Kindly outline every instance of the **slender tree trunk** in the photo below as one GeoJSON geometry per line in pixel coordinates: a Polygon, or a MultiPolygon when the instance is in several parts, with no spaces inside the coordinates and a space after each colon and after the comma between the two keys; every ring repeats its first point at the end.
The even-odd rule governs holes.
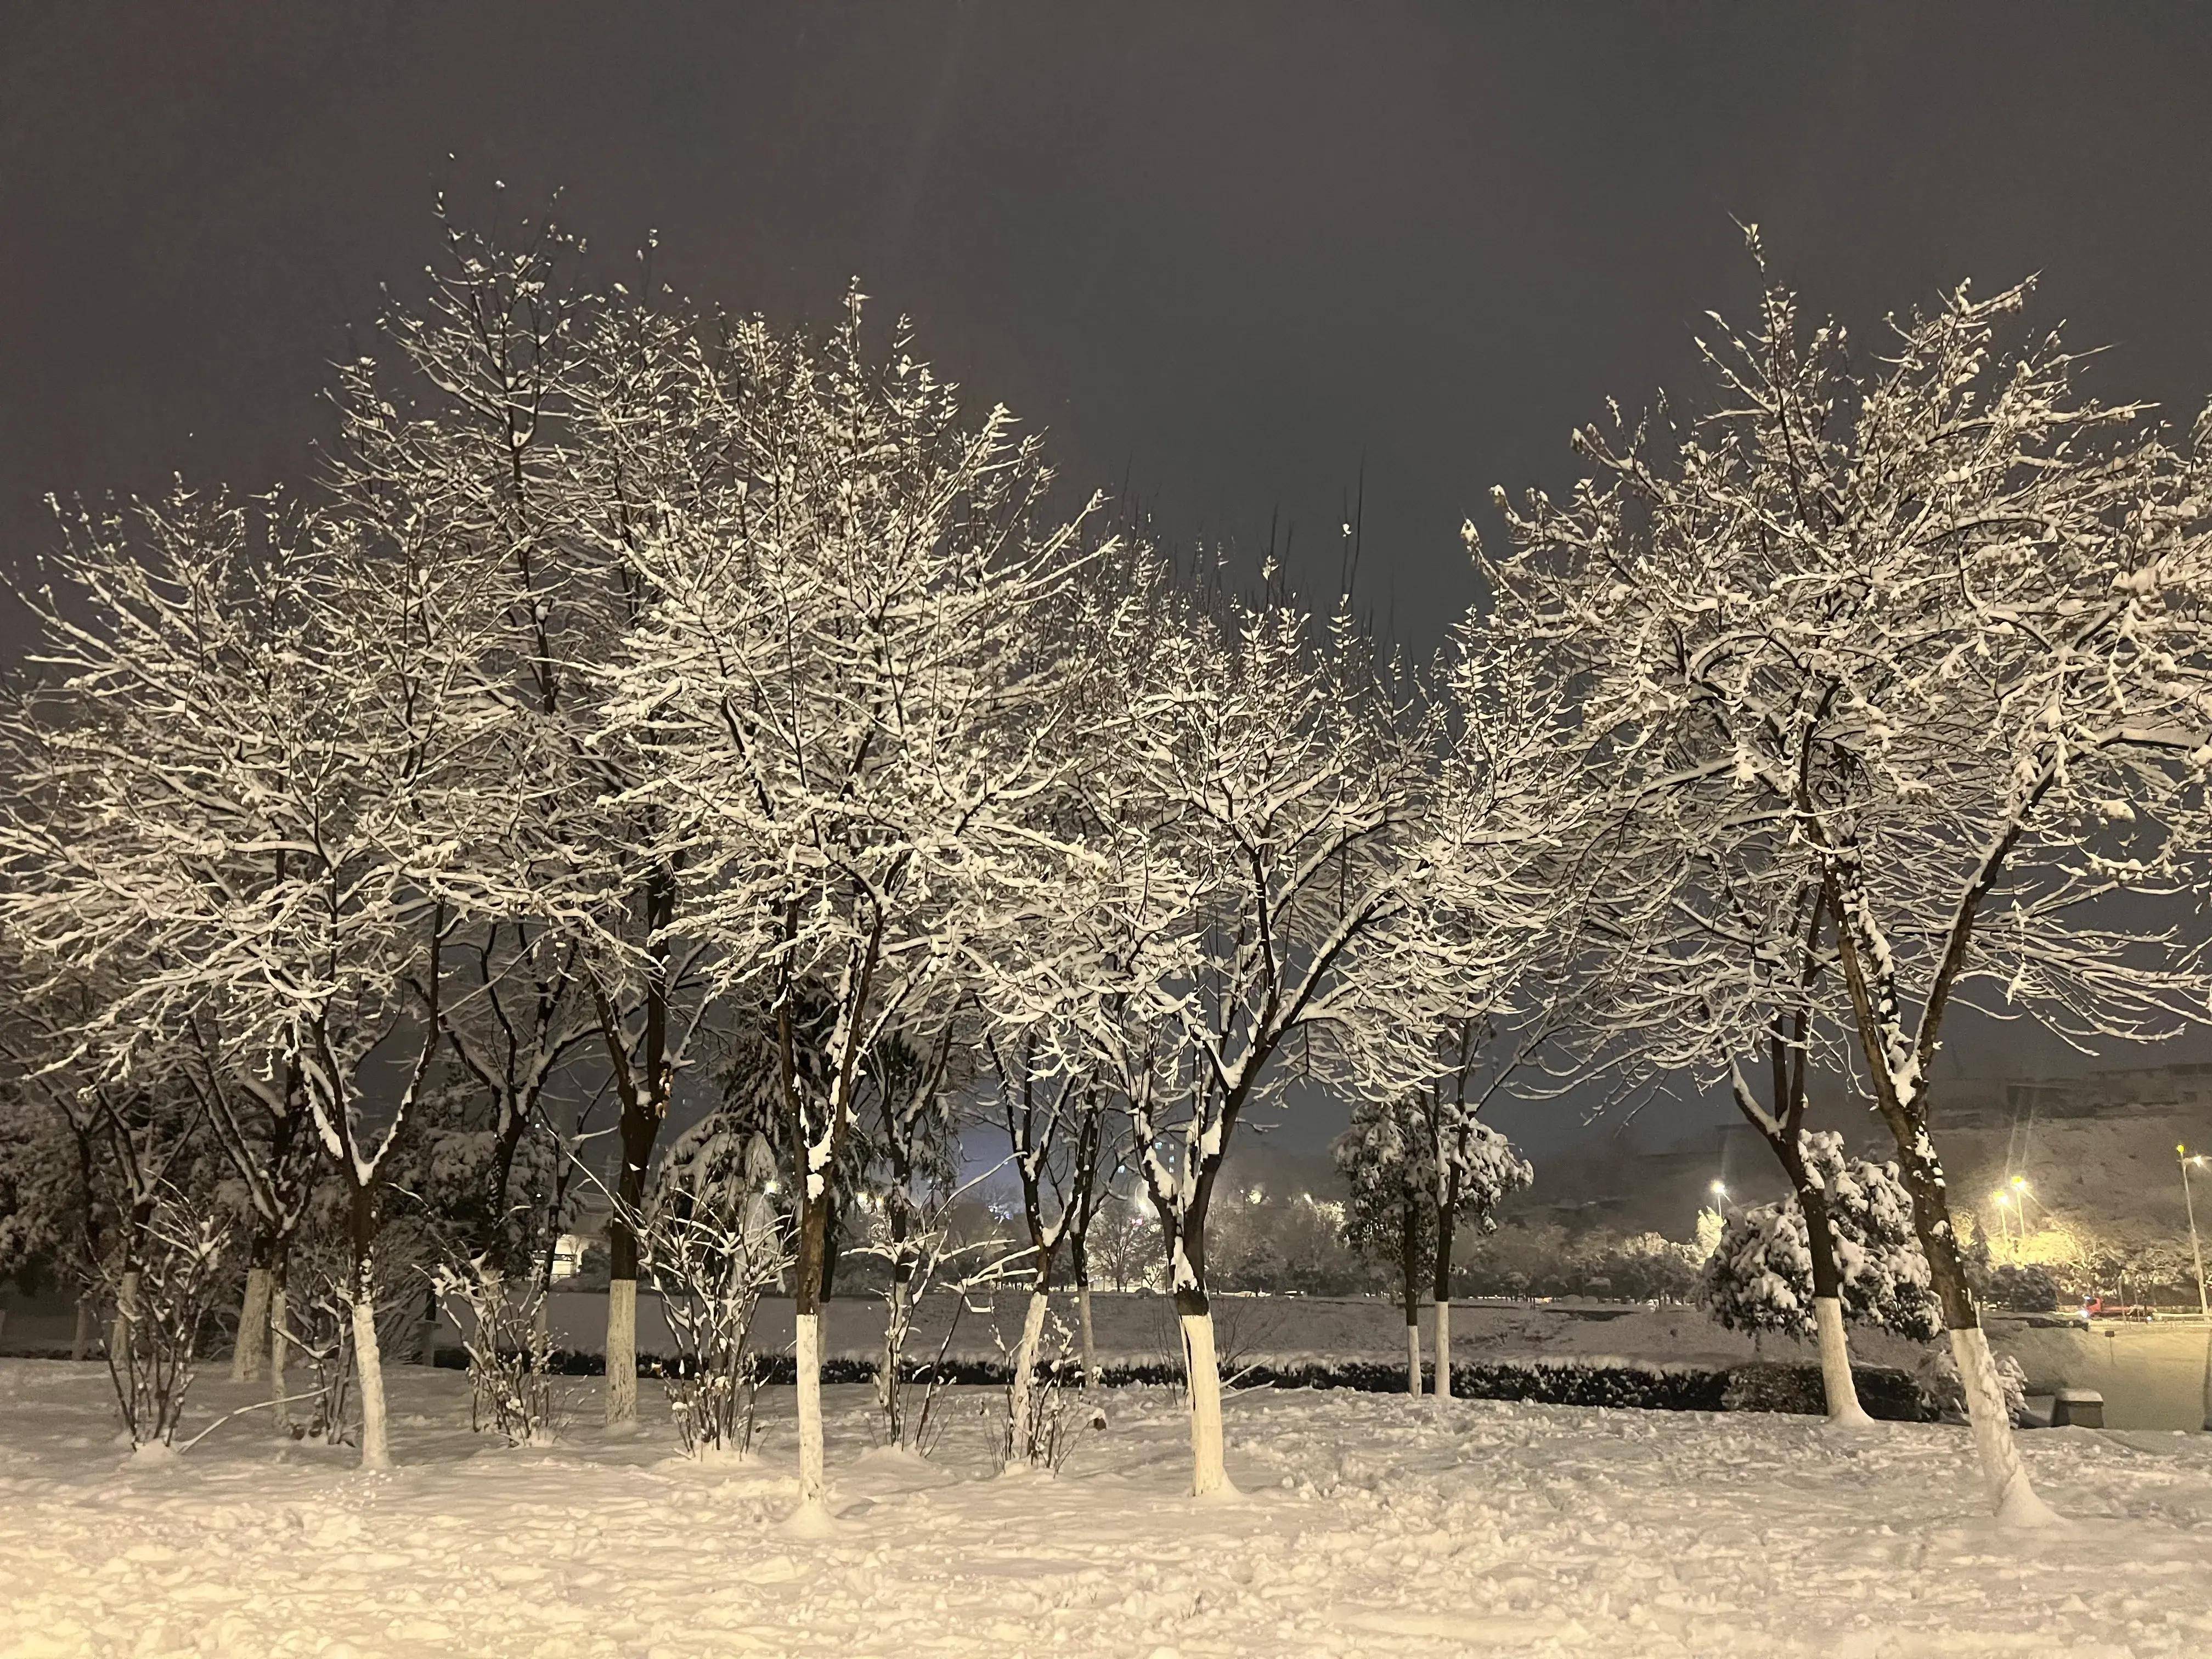
{"type": "Polygon", "coordinates": [[[1990,1500],[2001,1523],[2017,1526],[2054,1525],[2057,1519],[2032,1489],[2014,1437],[2010,1419],[1949,1214],[1944,1179],[1926,1132],[1924,1112],[1915,1112],[1917,1134],[1900,1148],[1903,1173],[1913,1201],[1916,1224],[1964,1391],[1970,1423],[1990,1500]]]}
{"type": "Polygon", "coordinates": [[[1401,1220],[1401,1296],[1406,1330],[1407,1358],[1407,1394],[1417,1398],[1422,1392],[1421,1360],[1418,1314],[1419,1310],[1418,1259],[1419,1214],[1413,1203],[1404,1205],[1401,1220]]]}
{"type": "Polygon", "coordinates": [[[1448,1204],[1438,1214],[1432,1290],[1433,1322],[1433,1395],[1441,1401],[1453,1397],[1451,1332],[1451,1272],[1455,1230],[1450,1207],[1448,1204]]]}
{"type": "Polygon", "coordinates": [[[76,1304],[76,1322],[71,1346],[71,1360],[81,1362],[89,1358],[93,1351],[98,1326],[97,1310],[94,1298],[81,1294],[76,1304]]]}
{"type": "Polygon", "coordinates": [[[353,1254],[351,1321],[362,1414],[360,1468],[379,1471],[391,1467],[387,1412],[375,1316],[374,1261],[379,1219],[374,1189],[367,1186],[356,1186],[351,1196],[350,1234],[353,1254]]]}
{"type": "Polygon", "coordinates": [[[1016,1352],[1009,1396],[1009,1460],[1031,1461],[1034,1450],[1035,1378],[1044,1322],[1048,1308],[1049,1266],[1039,1272],[1028,1301],[1021,1338],[1016,1352]]]}
{"type": "Polygon", "coordinates": [[[894,1445],[899,1443],[902,1432],[898,1420],[898,1369],[915,1266],[906,1245],[913,1225],[908,1207],[910,1176],[902,1163],[896,1169],[893,1194],[886,1208],[886,1224],[890,1243],[891,1269],[883,1351],[877,1377],[877,1404],[894,1445]]]}
{"type": "Polygon", "coordinates": [[[118,1375],[129,1378],[132,1363],[132,1332],[138,1316],[141,1281],[140,1270],[132,1267],[122,1273],[117,1310],[111,1325],[107,1350],[118,1375]]]}
{"type": "Polygon", "coordinates": [[[1085,1236],[1079,1231],[1071,1240],[1071,1267],[1075,1283],[1078,1307],[1083,1390],[1087,1395],[1096,1385],[1096,1355],[1087,1246],[1085,1236]]]}
{"type": "Polygon", "coordinates": [[[647,1170],[659,1123],[659,1095],[641,1087],[626,1101],[619,1128],[621,1164],[617,1176],[617,1202],[609,1219],[610,1277],[605,1368],[605,1422],[609,1428],[627,1429],[636,1425],[638,1413],[636,1315],[640,1256],[633,1218],[642,1213],[647,1170]]]}
{"type": "Polygon", "coordinates": [[[884,1344],[877,1376],[877,1404],[896,1444],[899,1436],[897,1419],[899,1347],[909,1297],[910,1273],[902,1260],[895,1265],[890,1285],[884,1344]]]}
{"type": "Polygon", "coordinates": [[[1830,1424],[1856,1428],[1871,1423],[1856,1395],[1842,1310],[1840,1272],[1826,1191],[1805,1164],[1795,1145],[1776,1148],[1793,1183],[1806,1225],[1819,1354],[1830,1424]]]}
{"type": "Polygon", "coordinates": [[[281,1267],[272,1272],[269,1301],[270,1373],[271,1408],[276,1425],[288,1426],[290,1421],[286,1379],[290,1346],[288,1320],[287,1274],[281,1267]]]}
{"type": "Polygon", "coordinates": [[[827,1518],[825,1436],[821,1394],[823,1284],[829,1218],[828,1194],[808,1194],[802,1176],[802,1199],[794,1301],[797,1336],[794,1352],[799,1443],[800,1489],[799,1519],[803,1526],[827,1518]]]}

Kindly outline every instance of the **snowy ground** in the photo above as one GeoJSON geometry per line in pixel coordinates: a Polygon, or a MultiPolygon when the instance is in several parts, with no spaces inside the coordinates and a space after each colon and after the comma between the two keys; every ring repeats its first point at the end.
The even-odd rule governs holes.
{"type": "MultiPolygon", "coordinates": [[[[396,1472],[372,1478],[236,1421],[184,1457],[135,1461],[116,1447],[106,1377],[97,1366],[9,1360],[0,1375],[0,1656],[447,1656],[674,1659],[689,1655],[1114,1656],[1757,1655],[2200,1654],[2212,1650],[2212,1437],[2059,1431],[2022,1437],[2033,1474],[2074,1523],[2060,1534],[2002,1536],[1981,1516],[1962,1430],[1897,1425],[1839,1438],[1806,1419],[1583,1410],[1335,1393],[1252,1393],[1229,1403],[1230,1467],[1244,1495],[1205,1505],[1186,1499],[1184,1429],[1169,1390],[1125,1391],[1059,1479],[991,1476],[982,1416],[996,1395],[969,1390],[933,1462],[870,1452],[864,1389],[831,1389],[837,1528],[823,1540],[779,1529],[794,1494],[788,1390],[772,1390],[762,1453],[744,1468],[681,1464],[648,1386],[646,1430],[625,1441],[580,1426],[554,1450],[496,1450],[467,1434],[463,1377],[405,1366],[394,1370],[396,1472]]],[[[246,1396],[216,1381],[194,1417],[246,1396]]],[[[568,1383],[580,1420],[595,1410],[594,1384],[568,1383]]]]}

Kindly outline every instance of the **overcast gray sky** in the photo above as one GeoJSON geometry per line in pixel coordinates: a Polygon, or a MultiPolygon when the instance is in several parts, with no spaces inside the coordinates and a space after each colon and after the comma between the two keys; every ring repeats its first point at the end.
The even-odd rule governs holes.
{"type": "MultiPolygon", "coordinates": [[[[693,296],[787,321],[827,319],[848,279],[916,320],[925,352],[975,392],[1045,428],[1066,477],[1136,490],[1169,538],[1263,543],[1273,514],[1297,526],[1292,572],[1314,592],[1334,586],[1341,500],[1365,469],[1363,598],[1412,646],[1431,647],[1472,586],[1455,532],[1496,483],[1561,489],[1575,477],[1565,434],[1612,395],[1636,405],[1661,385],[1695,391],[1689,337],[1707,307],[1741,312],[1754,284],[1732,218],[1759,222],[1779,271],[1862,330],[1965,276],[1990,287],[2041,271],[2039,319],[2111,346],[2099,389],[2162,399],[2185,417],[2212,388],[2205,284],[2212,262],[2212,13],[2190,5],[1012,5],[143,4],[0,1],[0,536],[17,562],[48,541],[43,493],[156,486],[173,470],[248,486],[300,475],[328,365],[374,312],[378,282],[407,286],[436,248],[429,205],[442,185],[465,212],[531,211],[558,185],[564,219],[611,249],[661,230],[665,276],[693,296]]],[[[2009,1042],[1966,1056],[2037,1064],[2009,1042]]]]}

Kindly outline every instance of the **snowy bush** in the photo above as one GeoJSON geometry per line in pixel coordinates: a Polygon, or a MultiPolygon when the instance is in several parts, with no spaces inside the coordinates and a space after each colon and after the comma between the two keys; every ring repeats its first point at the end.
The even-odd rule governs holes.
{"type": "Polygon", "coordinates": [[[172,1444],[196,1372],[200,1334],[221,1285],[228,1238],[226,1221],[173,1189],[163,1192],[139,1231],[126,1269],[110,1265],[104,1270],[121,1340],[111,1343],[107,1362],[126,1430],[134,1446],[172,1444]]]}
{"type": "Polygon", "coordinates": [[[514,1285],[478,1261],[444,1264],[433,1270],[433,1284],[442,1303],[460,1304],[468,1316],[463,1335],[471,1394],[471,1427],[474,1432],[489,1427],[504,1436],[510,1445],[538,1444],[551,1437],[552,1397],[550,1378],[551,1348],[544,1285],[534,1275],[514,1285]]]}
{"type": "MultiPolygon", "coordinates": [[[[1845,1319],[1919,1340],[1932,1340],[1941,1328],[1940,1312],[1914,1229],[1911,1201],[1895,1164],[1844,1158],[1840,1135],[1814,1131],[1802,1137],[1807,1168],[1826,1191],[1841,1280],[1840,1297],[1845,1319]]],[[[1810,1255],[1803,1212],[1793,1199],[1753,1208],[1729,1219],[1698,1285],[1698,1299],[1723,1327],[1747,1332],[1772,1332],[1808,1340],[1815,1335],[1810,1255]]]]}
{"type": "Polygon", "coordinates": [[[2057,1308],[2060,1292],[2057,1283],[2050,1272],[2041,1267],[2025,1265],[2003,1265],[1992,1268],[1977,1291],[1992,1305],[2020,1312],[2049,1312],[2057,1308]]]}
{"type": "Polygon", "coordinates": [[[685,1454],[747,1453],[752,1439],[758,1379],[750,1328],[763,1291],[780,1282],[790,1260],[772,1195],[777,1185],[775,1158],[764,1137],[754,1133],[740,1142],[726,1123],[710,1117],[672,1146],[638,1232],[642,1266],[662,1291],[664,1312],[678,1348],[672,1364],[664,1374],[668,1401],[685,1454]]]}

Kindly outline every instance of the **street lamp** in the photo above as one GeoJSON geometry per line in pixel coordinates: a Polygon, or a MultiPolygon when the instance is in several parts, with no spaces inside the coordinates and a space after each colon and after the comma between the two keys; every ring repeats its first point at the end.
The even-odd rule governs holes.
{"type": "Polygon", "coordinates": [[[2193,1200],[2189,1182],[2189,1170],[2192,1164],[2202,1169],[2206,1162],[2204,1155],[2188,1155],[2185,1145],[2177,1145],[2177,1153],[2185,1193],[2185,1203],[2188,1216],[2195,1269],[2200,1299],[2200,1316],[2212,1322],[2212,1306],[2208,1306],[2205,1280],[2200,1242],[2193,1215],[2193,1200]]]}
{"type": "Polygon", "coordinates": [[[1992,1201],[1996,1210],[1998,1238],[2001,1243],[2005,1241],[2005,1217],[2008,1207],[2013,1202],[2013,1194],[2003,1188],[2000,1188],[1992,1193],[1992,1201]]]}

